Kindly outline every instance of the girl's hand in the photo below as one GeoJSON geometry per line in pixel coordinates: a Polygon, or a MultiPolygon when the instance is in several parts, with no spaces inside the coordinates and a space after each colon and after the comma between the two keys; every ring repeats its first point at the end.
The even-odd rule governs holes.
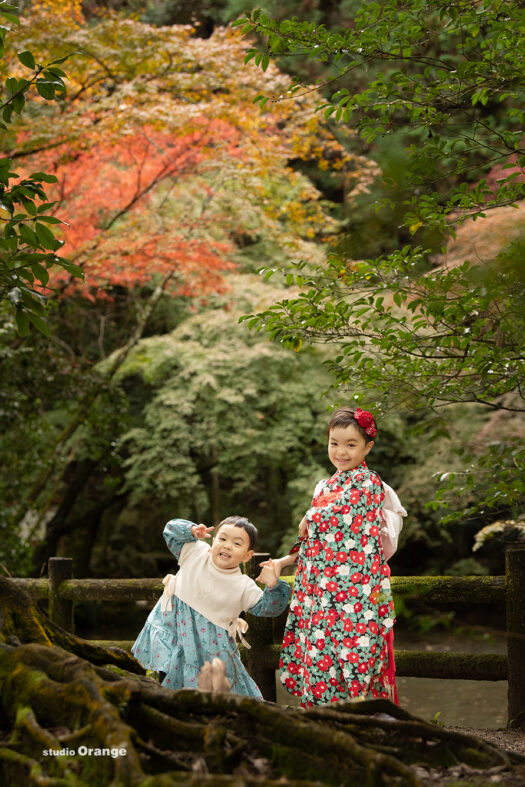
{"type": "Polygon", "coordinates": [[[261,567],[265,567],[272,563],[275,571],[276,577],[279,578],[284,568],[291,565],[295,564],[297,560],[298,555],[299,554],[295,553],[286,555],[281,558],[267,561],[265,561],[259,564],[261,567]]]}
{"type": "Polygon", "coordinates": [[[194,537],[199,538],[210,538],[211,536],[210,534],[214,527],[207,527],[203,524],[200,524],[192,526],[191,531],[194,537]]]}
{"type": "Polygon", "coordinates": [[[274,587],[277,583],[280,573],[279,560],[274,560],[270,559],[259,564],[263,567],[259,575],[255,580],[265,584],[270,588],[274,587]]]}
{"type": "Polygon", "coordinates": [[[307,534],[308,528],[306,518],[304,516],[299,525],[298,532],[299,530],[299,536],[300,538],[304,538],[307,534]]]}

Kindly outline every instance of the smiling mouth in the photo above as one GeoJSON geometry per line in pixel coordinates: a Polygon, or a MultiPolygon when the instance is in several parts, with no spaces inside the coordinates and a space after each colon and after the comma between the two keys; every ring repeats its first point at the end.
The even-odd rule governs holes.
{"type": "Polygon", "coordinates": [[[224,559],[230,559],[230,555],[226,553],[220,552],[218,556],[224,559]]]}

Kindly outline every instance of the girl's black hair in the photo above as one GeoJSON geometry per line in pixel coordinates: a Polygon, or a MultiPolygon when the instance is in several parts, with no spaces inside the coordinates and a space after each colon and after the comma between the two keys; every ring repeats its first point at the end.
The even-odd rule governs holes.
{"type": "Polygon", "coordinates": [[[355,417],[355,410],[349,407],[344,407],[337,409],[332,415],[327,430],[327,435],[329,436],[332,429],[339,427],[346,427],[350,425],[354,426],[364,438],[366,443],[370,442],[376,438],[366,433],[365,429],[359,424],[355,417]]]}
{"type": "Polygon", "coordinates": [[[241,516],[237,516],[230,516],[224,519],[219,524],[215,536],[216,536],[223,525],[229,524],[244,529],[247,533],[249,537],[249,548],[253,550],[256,546],[258,534],[257,528],[246,518],[241,516]]]}

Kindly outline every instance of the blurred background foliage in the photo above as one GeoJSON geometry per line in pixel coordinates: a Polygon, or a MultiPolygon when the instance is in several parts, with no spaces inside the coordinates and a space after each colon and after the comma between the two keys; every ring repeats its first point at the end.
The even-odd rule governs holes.
{"type": "MultiPolygon", "coordinates": [[[[60,177],[55,198],[62,218],[84,229],[69,245],[87,270],[86,286],[63,281],[47,305],[50,340],[35,331],[23,340],[6,310],[0,337],[0,450],[4,467],[0,480],[0,562],[12,575],[38,574],[51,554],[73,556],[76,576],[159,576],[172,566],[161,535],[165,520],[177,515],[211,524],[232,513],[246,514],[260,529],[259,550],[277,553],[290,545],[317,480],[330,474],[325,431],[331,406],[355,401],[351,391],[334,391],[329,367],[336,350],[323,343],[294,354],[238,323],[240,315],[260,311],[299,292],[292,281],[267,282],[254,274],[261,265],[285,268],[298,256],[318,265],[328,247],[359,261],[416,243],[402,223],[406,139],[390,136],[370,144],[314,113],[319,93],[298,111],[290,103],[252,114],[255,91],[287,84],[287,73],[315,83],[329,77],[322,64],[305,58],[284,57],[263,76],[242,66],[246,44],[223,26],[259,3],[237,0],[71,2],[48,0],[22,4],[22,25],[2,66],[7,75],[15,66],[15,51],[25,45],[45,53],[80,46],[89,56],[68,61],[68,97],[51,111],[35,100],[3,145],[3,153],[27,167],[40,157],[60,177]],[[144,191],[108,229],[108,220],[119,208],[119,172],[137,186],[144,167],[128,144],[132,135],[155,127],[157,150],[188,149],[192,123],[204,113],[244,132],[226,144],[219,128],[193,162],[144,191]],[[92,177],[103,158],[114,185],[92,177]],[[107,158],[102,125],[122,158],[107,158]],[[148,261],[166,255],[167,268],[148,269],[148,261]],[[140,62],[139,45],[151,49],[149,67],[140,62]],[[129,39],[125,53],[117,45],[124,26],[129,39]],[[158,95],[169,122],[155,116],[158,95]],[[174,44],[184,49],[181,61],[173,65],[174,44]],[[193,94],[192,74],[207,91],[193,94]],[[184,243],[200,252],[196,260],[186,255],[184,243]],[[143,238],[155,238],[154,251],[144,249],[143,238]],[[209,47],[213,47],[214,66],[206,70],[209,47]],[[89,265],[98,285],[90,289],[89,265]],[[249,154],[259,149],[255,166],[249,154]]],[[[474,535],[483,527],[516,513],[508,504],[477,506],[490,472],[490,456],[503,436],[524,437],[520,414],[487,412],[476,404],[461,404],[448,417],[448,434],[430,434],[423,413],[392,409],[379,422],[379,436],[369,462],[397,491],[409,513],[392,569],[397,574],[479,574],[503,572],[503,540],[490,539],[473,555],[474,535]],[[471,474],[472,461],[490,445],[485,474],[471,474]],[[460,516],[441,524],[444,501],[460,516]],[[445,481],[465,477],[459,491],[445,481]]],[[[447,257],[500,251],[525,242],[525,221],[521,209],[501,209],[482,222],[464,224],[447,250],[447,257]]],[[[331,27],[349,25],[360,1],[271,2],[265,9],[281,18],[295,16],[331,27]]],[[[429,228],[416,241],[440,255],[444,236],[429,228]]]]}

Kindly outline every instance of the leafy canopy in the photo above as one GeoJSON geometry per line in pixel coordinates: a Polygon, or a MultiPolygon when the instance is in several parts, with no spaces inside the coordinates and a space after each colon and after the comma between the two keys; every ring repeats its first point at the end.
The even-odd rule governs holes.
{"type": "Polygon", "coordinates": [[[291,354],[246,330],[237,320],[247,299],[267,300],[272,289],[252,275],[232,275],[231,309],[202,312],[186,320],[169,334],[143,339],[129,355],[117,374],[125,388],[133,384],[135,391],[145,384],[152,393],[142,413],[142,423],[124,435],[121,442],[130,507],[166,507],[190,518],[219,520],[233,511],[250,511],[263,528],[265,545],[275,548],[283,537],[283,523],[301,516],[305,499],[318,477],[325,473],[324,425],[326,418],[322,396],[329,383],[329,375],[323,367],[324,353],[291,354]]]}
{"type": "MultiPolygon", "coordinates": [[[[361,4],[350,26],[333,31],[296,19],[276,21],[257,10],[237,23],[245,33],[256,32],[266,40],[265,52],[253,47],[246,55],[265,69],[273,56],[304,55],[330,64],[334,76],[325,87],[339,87],[321,107],[325,116],[351,124],[368,143],[387,134],[403,132],[411,141],[409,170],[414,184],[421,187],[409,203],[406,220],[415,232],[422,221],[446,229],[448,213],[459,208],[462,216],[479,215],[488,207],[512,203],[525,195],[524,185],[516,179],[516,170],[502,178],[493,194],[482,179],[471,191],[463,183],[475,166],[507,162],[524,167],[523,129],[525,122],[523,75],[525,68],[525,10],[520,2],[453,0],[391,0],[361,4]],[[352,90],[357,73],[361,81],[366,73],[370,74],[364,89],[352,90]],[[443,180],[449,186],[442,194],[443,180]]],[[[297,80],[289,92],[296,95],[304,89],[297,80]]],[[[272,97],[260,95],[255,100],[264,106],[272,97]]]]}
{"type": "MultiPolygon", "coordinates": [[[[409,153],[403,178],[409,189],[403,221],[417,242],[418,229],[432,227],[453,235],[464,221],[469,232],[479,234],[473,220],[484,219],[491,209],[514,230],[514,242],[504,241],[496,250],[481,242],[475,256],[433,258],[427,249],[413,244],[374,260],[349,260],[334,252],[325,264],[312,266],[300,261],[293,279],[302,289],[298,297],[283,300],[261,313],[247,317],[251,325],[268,331],[272,338],[298,350],[304,341],[336,342],[341,352],[332,366],[339,384],[357,396],[374,396],[376,409],[432,410],[434,434],[447,433],[447,416],[439,416],[443,407],[471,401],[495,411],[521,412],[525,409],[523,240],[525,228],[520,202],[525,195],[523,131],[524,125],[525,10],[520,2],[389,0],[362,4],[348,27],[333,31],[296,18],[277,21],[257,10],[237,22],[245,34],[257,33],[265,44],[251,49],[245,60],[253,59],[265,70],[273,57],[306,55],[331,67],[337,89],[317,108],[333,121],[352,125],[368,144],[392,134],[401,135],[409,153]],[[497,170],[498,177],[483,176],[497,170]]],[[[481,505],[513,506],[522,505],[524,453],[504,441],[497,450],[491,448],[475,460],[468,474],[471,488],[480,463],[494,461],[494,485],[485,485],[481,505]]],[[[284,99],[261,93],[254,100],[264,107],[284,99]]],[[[296,80],[288,98],[309,89],[296,80]]]]}
{"type": "MultiPolygon", "coordinates": [[[[56,254],[63,244],[55,235],[53,228],[62,223],[54,214],[54,203],[50,203],[46,195],[46,184],[56,183],[56,176],[40,171],[31,171],[22,177],[12,170],[13,160],[4,156],[0,161],[0,220],[3,230],[0,234],[0,301],[14,309],[19,332],[23,337],[29,333],[30,324],[48,335],[49,331],[45,316],[45,298],[43,293],[50,279],[50,269],[62,269],[72,277],[82,277],[81,269],[68,260],[56,254]]],[[[5,132],[16,117],[20,116],[26,105],[26,98],[34,92],[38,102],[55,102],[66,93],[64,70],[59,67],[70,55],[39,64],[31,50],[25,49],[16,53],[17,70],[22,69],[22,77],[6,76],[4,86],[4,92],[0,99],[1,120],[0,129],[5,132]]],[[[12,29],[7,25],[19,26],[18,8],[5,0],[0,0],[0,19],[5,23],[0,25],[0,58],[4,59],[6,33],[12,29]]]]}

